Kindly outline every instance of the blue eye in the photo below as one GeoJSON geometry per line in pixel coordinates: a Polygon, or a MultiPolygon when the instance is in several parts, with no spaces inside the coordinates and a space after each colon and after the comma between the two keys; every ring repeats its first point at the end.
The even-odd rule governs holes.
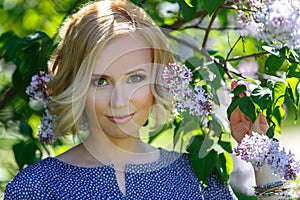
{"type": "Polygon", "coordinates": [[[104,78],[99,78],[95,80],[94,79],[93,84],[97,87],[103,87],[107,85],[108,85],[108,83],[106,79],[104,78]]]}
{"type": "Polygon", "coordinates": [[[143,74],[135,74],[129,77],[129,81],[127,82],[132,83],[138,83],[145,79],[146,76],[143,74]]]}

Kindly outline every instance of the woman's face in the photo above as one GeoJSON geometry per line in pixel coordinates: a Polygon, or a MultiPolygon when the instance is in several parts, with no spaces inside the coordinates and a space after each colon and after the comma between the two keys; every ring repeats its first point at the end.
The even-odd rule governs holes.
{"type": "Polygon", "coordinates": [[[119,37],[108,43],[102,51],[97,55],[92,78],[87,95],[87,99],[85,109],[89,122],[90,130],[102,130],[107,136],[115,138],[138,137],[138,133],[139,129],[146,121],[154,101],[154,98],[150,88],[151,80],[152,57],[150,47],[143,38],[137,34],[119,37]]]}

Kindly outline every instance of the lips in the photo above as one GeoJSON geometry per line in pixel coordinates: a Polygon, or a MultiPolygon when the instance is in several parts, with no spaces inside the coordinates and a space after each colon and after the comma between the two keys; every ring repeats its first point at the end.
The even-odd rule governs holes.
{"type": "Polygon", "coordinates": [[[122,124],[126,123],[132,119],[134,115],[134,113],[131,113],[133,114],[118,116],[108,116],[107,118],[114,123],[118,124],[122,124]]]}

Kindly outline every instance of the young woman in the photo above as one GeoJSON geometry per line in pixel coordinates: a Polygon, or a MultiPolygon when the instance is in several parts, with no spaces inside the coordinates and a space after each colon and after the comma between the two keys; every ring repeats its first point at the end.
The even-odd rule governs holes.
{"type": "MultiPolygon", "coordinates": [[[[100,1],[86,5],[77,13],[71,16],[65,23],[61,30],[61,42],[54,53],[49,65],[50,71],[54,77],[47,85],[48,93],[51,99],[49,105],[52,114],[56,116],[56,122],[53,129],[57,137],[70,133],[77,136],[79,128],[83,123],[88,124],[89,135],[81,144],[54,158],[48,158],[21,171],[7,187],[4,199],[135,199],[236,199],[231,189],[225,183],[221,184],[213,172],[210,176],[207,187],[203,187],[198,181],[192,170],[191,164],[186,155],[154,148],[148,144],[142,142],[139,136],[139,130],[147,121],[149,114],[153,112],[155,121],[153,127],[157,127],[168,119],[170,103],[160,84],[163,67],[174,60],[165,37],[158,27],[147,15],[143,10],[129,2],[122,0],[118,1],[100,1]]],[[[234,123],[238,124],[240,120],[236,118],[234,123]]]]}

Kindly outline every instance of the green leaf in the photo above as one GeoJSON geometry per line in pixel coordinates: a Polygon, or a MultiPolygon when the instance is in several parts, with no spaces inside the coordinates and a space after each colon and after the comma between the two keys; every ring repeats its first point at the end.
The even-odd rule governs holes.
{"type": "Polygon", "coordinates": [[[291,94],[291,99],[292,99],[295,106],[298,107],[299,101],[299,90],[298,92],[299,79],[297,78],[291,77],[293,78],[287,78],[286,81],[287,81],[290,88],[291,94]]]}
{"type": "Polygon", "coordinates": [[[274,47],[266,46],[262,46],[263,49],[270,53],[274,55],[279,56],[280,54],[279,50],[274,47]]]}
{"type": "Polygon", "coordinates": [[[288,67],[287,76],[288,77],[295,77],[299,79],[300,79],[300,65],[295,63],[293,63],[288,67]]]}
{"type": "Polygon", "coordinates": [[[230,104],[227,109],[227,118],[230,119],[231,113],[237,108],[240,103],[240,98],[238,97],[234,97],[236,98],[233,98],[230,104]]]}
{"type": "Polygon", "coordinates": [[[219,140],[218,143],[223,149],[229,153],[233,153],[232,147],[232,143],[230,142],[223,141],[219,140]]]}
{"type": "Polygon", "coordinates": [[[231,173],[233,169],[233,162],[231,156],[227,153],[225,152],[218,155],[218,161],[216,166],[215,167],[216,170],[219,176],[220,177],[221,177],[222,182],[226,182],[228,185],[229,181],[229,176],[231,173]]]}
{"type": "Polygon", "coordinates": [[[266,61],[265,64],[265,69],[269,72],[276,72],[282,65],[285,60],[285,58],[280,56],[272,55],[270,55],[266,61]]]}
{"type": "Polygon", "coordinates": [[[224,27],[228,27],[229,23],[229,22],[228,18],[229,19],[228,15],[230,14],[230,10],[228,9],[221,9],[218,13],[217,18],[218,16],[218,22],[224,27]]]}
{"type": "Polygon", "coordinates": [[[21,123],[20,126],[20,133],[25,134],[23,135],[28,136],[33,139],[34,138],[32,132],[33,134],[33,131],[31,127],[30,127],[26,121],[25,121],[21,123]]]}
{"type": "Polygon", "coordinates": [[[281,122],[284,116],[284,110],[282,106],[278,106],[277,108],[276,106],[273,112],[273,114],[271,118],[272,122],[275,124],[275,128],[274,131],[279,134],[280,132],[281,134],[281,122]]]}
{"type": "Polygon", "coordinates": [[[273,87],[272,95],[273,93],[273,108],[280,106],[284,103],[286,92],[287,87],[286,83],[281,81],[276,81],[273,87]]]}
{"type": "Polygon", "coordinates": [[[204,5],[210,16],[220,5],[221,5],[222,1],[223,0],[203,0],[204,5]]]}
{"type": "Polygon", "coordinates": [[[269,138],[273,138],[275,134],[274,130],[274,126],[270,126],[272,127],[269,127],[266,133],[266,134],[269,138]]]}
{"type": "Polygon", "coordinates": [[[239,85],[237,86],[233,89],[231,93],[233,93],[235,97],[238,97],[239,95],[244,93],[247,89],[245,85],[239,85]]]}
{"type": "Polygon", "coordinates": [[[212,49],[207,49],[207,53],[210,55],[214,55],[220,51],[212,49]]]}
{"type": "Polygon", "coordinates": [[[189,0],[189,4],[193,6],[192,7],[187,4],[185,0],[178,0],[178,2],[182,16],[188,21],[193,20],[195,16],[197,11],[198,4],[198,0],[189,0]]]}
{"type": "Polygon", "coordinates": [[[192,149],[188,147],[189,157],[192,163],[192,167],[194,172],[198,179],[201,183],[207,183],[207,181],[216,162],[218,154],[217,153],[215,150],[211,150],[207,155],[207,156],[201,159],[198,157],[198,153],[197,150],[201,144],[201,138],[197,137],[199,138],[195,138],[194,142],[195,144],[191,146],[197,146],[192,149]]]}
{"type": "Polygon", "coordinates": [[[254,122],[256,119],[257,118],[256,111],[255,107],[253,103],[248,96],[245,96],[241,98],[239,102],[239,107],[242,112],[248,117],[249,117],[252,122],[254,122]]]}
{"type": "Polygon", "coordinates": [[[32,142],[29,143],[21,142],[19,143],[18,143],[13,146],[13,150],[15,157],[15,159],[19,167],[19,169],[24,169],[22,168],[26,165],[29,165],[35,163],[36,159],[36,158],[35,154],[38,149],[38,147],[32,142]]]}
{"type": "Polygon", "coordinates": [[[259,107],[262,111],[266,109],[270,103],[272,98],[272,91],[270,89],[266,88],[258,87],[259,88],[255,88],[251,93],[251,97],[250,95],[252,101],[259,106],[259,107]]]}
{"type": "Polygon", "coordinates": [[[192,0],[184,0],[186,4],[190,7],[194,7],[192,4],[192,0]]]}

